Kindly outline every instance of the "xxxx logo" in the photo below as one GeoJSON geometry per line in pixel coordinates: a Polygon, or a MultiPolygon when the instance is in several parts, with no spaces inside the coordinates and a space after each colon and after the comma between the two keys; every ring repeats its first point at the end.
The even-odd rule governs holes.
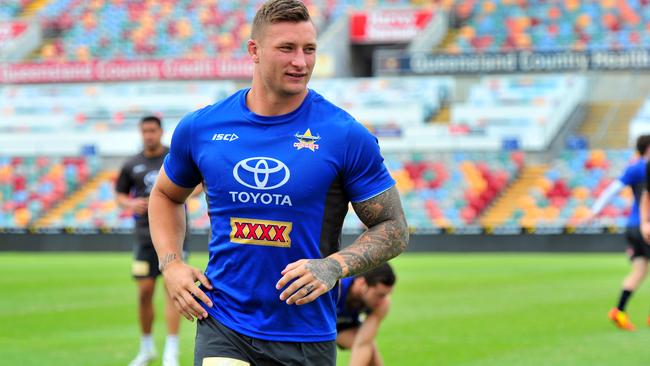
{"type": "Polygon", "coordinates": [[[284,247],[290,247],[291,244],[290,233],[292,229],[292,222],[275,221],[267,220],[260,220],[244,218],[239,218],[231,217],[230,222],[231,226],[230,241],[234,243],[284,247]]]}

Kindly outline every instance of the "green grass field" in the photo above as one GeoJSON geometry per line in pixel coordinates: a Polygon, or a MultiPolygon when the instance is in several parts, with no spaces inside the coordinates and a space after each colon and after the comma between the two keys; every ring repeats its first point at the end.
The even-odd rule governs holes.
{"type": "MultiPolygon", "coordinates": [[[[614,328],[605,315],[616,301],[621,280],[630,267],[622,254],[454,254],[404,255],[393,261],[398,274],[398,282],[393,299],[394,307],[381,330],[378,341],[386,365],[646,365],[649,359],[650,329],[644,324],[650,308],[650,297],[644,287],[633,297],[628,310],[640,330],[633,333],[624,333],[614,328]]],[[[138,349],[135,287],[129,276],[130,254],[28,254],[0,253],[0,361],[1,365],[126,365],[138,349]]],[[[194,333],[194,324],[184,321],[182,333],[182,365],[191,365],[194,333]]],[[[154,329],[159,354],[163,345],[162,294],[160,287],[157,296],[159,315],[154,329]]],[[[192,264],[202,267],[207,255],[195,252],[192,264]]],[[[347,364],[348,353],[340,352],[339,365],[347,364]]]]}

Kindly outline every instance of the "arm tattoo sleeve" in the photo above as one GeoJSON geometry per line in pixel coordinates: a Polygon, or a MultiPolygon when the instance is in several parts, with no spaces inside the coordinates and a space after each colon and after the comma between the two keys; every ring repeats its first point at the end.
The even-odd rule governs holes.
{"type": "Polygon", "coordinates": [[[168,253],[160,260],[159,267],[160,272],[164,272],[165,269],[168,264],[175,260],[176,260],[177,256],[176,253],[168,253]]]}
{"type": "Polygon", "coordinates": [[[375,197],[365,201],[353,204],[354,209],[360,219],[368,228],[353,244],[338,253],[343,259],[348,271],[347,276],[353,276],[369,270],[386,261],[398,255],[405,250],[409,239],[408,227],[405,219],[397,189],[393,187],[387,191],[375,197]]]}

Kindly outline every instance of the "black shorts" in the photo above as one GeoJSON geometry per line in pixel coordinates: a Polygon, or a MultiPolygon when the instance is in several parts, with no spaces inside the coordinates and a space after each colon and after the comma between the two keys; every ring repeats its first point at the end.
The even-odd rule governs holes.
{"type": "Polygon", "coordinates": [[[194,366],[220,366],[224,365],[243,366],[247,365],[274,366],[288,365],[301,366],[334,366],[336,362],[336,348],[335,341],[315,342],[289,342],[267,341],[249,337],[232,330],[222,324],[212,317],[197,322],[197,330],[195,342],[195,353],[194,366]]]}
{"type": "Polygon", "coordinates": [[[644,257],[650,259],[650,245],[647,244],[643,238],[639,226],[633,227],[627,227],[625,234],[629,246],[631,250],[630,257],[632,259],[639,257],[644,257]]]}
{"type": "Polygon", "coordinates": [[[362,323],[360,319],[356,318],[357,319],[346,319],[343,321],[337,321],[337,333],[350,329],[352,329],[360,327],[362,323]]]}
{"type": "MultiPolygon", "coordinates": [[[[133,248],[134,256],[134,260],[132,264],[132,276],[137,279],[144,278],[156,278],[161,274],[159,267],[158,257],[152,242],[136,243],[133,248]]],[[[188,253],[185,249],[183,252],[183,260],[187,260],[188,253]]]]}

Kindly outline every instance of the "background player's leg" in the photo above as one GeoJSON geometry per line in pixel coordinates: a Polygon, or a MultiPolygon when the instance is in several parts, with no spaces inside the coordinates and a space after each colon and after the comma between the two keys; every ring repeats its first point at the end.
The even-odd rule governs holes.
{"type": "Polygon", "coordinates": [[[137,279],[138,289],[138,304],[141,333],[144,335],[152,333],[152,328],[154,317],[153,297],[155,289],[155,278],[143,278],[141,279],[137,279]]]}
{"type": "Polygon", "coordinates": [[[136,357],[130,364],[130,366],[136,366],[147,365],[155,356],[155,349],[152,336],[152,328],[154,316],[153,298],[155,287],[155,278],[137,278],[138,292],[138,308],[141,333],[141,341],[139,353],[136,357]]]}
{"type": "Polygon", "coordinates": [[[631,271],[628,275],[623,282],[623,289],[626,289],[632,292],[636,290],[640,285],[644,279],[647,273],[648,263],[647,258],[639,256],[632,259],[632,267],[631,271]]]}
{"type": "Polygon", "coordinates": [[[163,356],[163,366],[175,366],[179,364],[178,360],[179,358],[179,343],[178,336],[180,325],[180,314],[175,307],[165,285],[165,315],[167,326],[167,336],[163,356]]]}
{"type": "Polygon", "coordinates": [[[627,330],[635,330],[634,326],[630,321],[625,311],[628,302],[634,292],[640,285],[647,273],[648,259],[635,253],[635,255],[632,259],[632,268],[630,272],[623,281],[621,293],[617,307],[611,310],[609,314],[609,317],[619,328],[627,330]]]}
{"type": "Polygon", "coordinates": [[[370,365],[375,366],[383,366],[384,364],[383,360],[380,355],[376,342],[373,342],[373,352],[371,361],[370,365]]]}

